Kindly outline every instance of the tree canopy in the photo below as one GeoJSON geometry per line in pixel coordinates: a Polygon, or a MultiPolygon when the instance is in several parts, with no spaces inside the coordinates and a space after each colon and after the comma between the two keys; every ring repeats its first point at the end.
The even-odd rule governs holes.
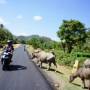
{"type": "Polygon", "coordinates": [[[59,31],[57,33],[58,37],[61,39],[63,48],[64,48],[64,51],[66,49],[68,53],[69,51],[69,54],[72,50],[74,46],[78,46],[80,49],[83,43],[84,44],[86,40],[87,34],[86,36],[86,32],[85,25],[84,24],[77,20],[63,20],[63,22],[59,28],[59,31]]]}
{"type": "Polygon", "coordinates": [[[35,48],[48,49],[54,49],[59,47],[59,44],[56,42],[47,37],[43,37],[37,36],[39,37],[33,37],[29,40],[26,42],[31,45],[35,48]]]}
{"type": "Polygon", "coordinates": [[[0,27],[0,43],[2,44],[7,43],[5,42],[9,39],[13,39],[13,35],[12,34],[8,29],[4,28],[3,24],[1,24],[0,27]]]}

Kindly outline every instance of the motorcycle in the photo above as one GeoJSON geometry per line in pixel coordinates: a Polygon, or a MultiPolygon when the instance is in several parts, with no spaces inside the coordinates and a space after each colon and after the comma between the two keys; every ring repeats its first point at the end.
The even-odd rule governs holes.
{"type": "Polygon", "coordinates": [[[11,63],[12,53],[7,51],[6,49],[1,56],[2,69],[5,70],[9,68],[9,64],[11,63]]]}

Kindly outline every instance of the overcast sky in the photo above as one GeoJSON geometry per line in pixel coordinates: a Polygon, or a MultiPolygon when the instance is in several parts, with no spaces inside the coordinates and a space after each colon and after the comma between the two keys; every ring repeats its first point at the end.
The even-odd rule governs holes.
{"type": "Polygon", "coordinates": [[[54,40],[59,40],[56,33],[59,29],[59,27],[64,19],[67,20],[74,19],[79,20],[87,26],[85,27],[90,27],[90,0],[0,0],[0,23],[3,23],[7,29],[8,28],[13,34],[18,35],[28,35],[37,34],[42,36],[46,36],[49,37],[54,40]]]}

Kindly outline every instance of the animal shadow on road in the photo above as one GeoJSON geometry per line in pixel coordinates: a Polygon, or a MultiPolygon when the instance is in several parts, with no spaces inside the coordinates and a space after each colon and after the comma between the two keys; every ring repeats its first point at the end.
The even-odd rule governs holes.
{"type": "Polygon", "coordinates": [[[81,87],[81,85],[75,83],[71,83],[76,86],[81,87]]]}
{"type": "Polygon", "coordinates": [[[27,68],[27,67],[20,65],[9,65],[7,69],[4,70],[7,71],[13,71],[22,70],[26,70],[27,68]]]}
{"type": "MultiPolygon", "coordinates": [[[[47,71],[50,71],[55,72],[55,69],[51,68],[47,71]]],[[[61,72],[56,70],[56,73],[63,74],[65,74],[61,72]]],[[[42,66],[42,69],[48,69],[46,67],[42,66]]]]}
{"type": "Polygon", "coordinates": [[[84,88],[80,85],[75,83],[71,83],[76,86],[81,87],[84,89],[88,89],[88,87],[84,87],[84,88]]]}

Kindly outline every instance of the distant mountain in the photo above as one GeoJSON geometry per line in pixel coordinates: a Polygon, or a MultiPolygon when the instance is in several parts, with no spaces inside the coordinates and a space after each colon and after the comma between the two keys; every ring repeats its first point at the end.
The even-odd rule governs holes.
{"type": "Polygon", "coordinates": [[[24,36],[17,36],[15,37],[19,40],[25,40],[28,39],[24,36]]]}
{"type": "Polygon", "coordinates": [[[15,37],[19,40],[26,40],[24,41],[29,40],[32,38],[39,38],[51,40],[51,38],[43,36],[35,35],[32,35],[28,36],[17,36],[15,37]]]}

